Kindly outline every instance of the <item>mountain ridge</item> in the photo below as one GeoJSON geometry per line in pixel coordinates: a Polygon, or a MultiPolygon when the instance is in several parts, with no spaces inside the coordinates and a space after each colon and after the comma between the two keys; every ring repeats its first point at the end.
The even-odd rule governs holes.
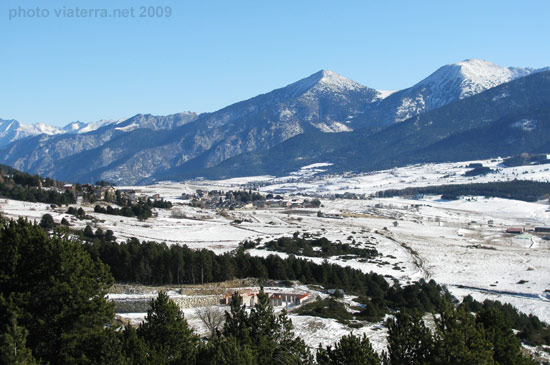
{"type": "MultiPolygon", "coordinates": [[[[65,179],[86,181],[103,179],[125,184],[157,180],[162,177],[181,175],[189,176],[222,163],[239,155],[269,151],[277,146],[302,134],[315,135],[319,141],[341,141],[343,148],[352,146],[345,143],[345,138],[360,134],[365,141],[392,126],[405,122],[399,118],[406,116],[408,120],[461,100],[465,100],[503,84],[507,80],[542,72],[534,69],[501,67],[483,60],[466,60],[458,63],[443,66],[410,88],[391,93],[375,90],[328,70],[322,70],[288,85],[227,106],[215,112],[199,114],[187,112],[164,116],[141,114],[116,122],[109,121],[101,123],[92,131],[72,134],[41,135],[9,144],[0,149],[0,161],[20,169],[65,179]],[[147,134],[148,130],[150,140],[144,139],[147,134]]],[[[70,130],[85,130],[83,124],[75,124],[70,130]]],[[[306,157],[323,151],[301,151],[306,157]]],[[[310,147],[315,150],[309,137],[303,137],[310,147]]],[[[363,142],[358,141],[354,147],[360,149],[363,142]]]]}
{"type": "MultiPolygon", "coordinates": [[[[209,169],[195,170],[194,175],[209,178],[220,178],[269,174],[282,175],[314,163],[324,162],[333,163],[328,172],[361,171],[370,171],[421,162],[459,161],[466,148],[473,152],[467,158],[489,158],[508,150],[510,155],[525,152],[541,153],[550,140],[550,84],[550,72],[541,72],[536,74],[514,80],[471,97],[458,100],[443,107],[421,114],[401,123],[396,123],[374,134],[370,129],[360,130],[347,134],[340,133],[329,139],[321,135],[301,135],[285,142],[271,150],[237,156],[209,169]],[[493,131],[496,137],[491,139],[489,131],[493,131]]],[[[191,178],[191,174],[175,170],[163,176],[170,179],[191,178]]]]}

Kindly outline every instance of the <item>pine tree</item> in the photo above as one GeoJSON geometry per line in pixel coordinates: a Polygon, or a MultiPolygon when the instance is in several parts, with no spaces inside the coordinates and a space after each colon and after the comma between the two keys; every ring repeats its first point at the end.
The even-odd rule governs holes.
{"type": "Polygon", "coordinates": [[[391,319],[388,322],[388,358],[391,364],[409,364],[413,365],[430,363],[433,352],[433,340],[431,331],[425,325],[421,315],[417,312],[409,313],[400,312],[396,316],[395,320],[391,319]]]}
{"type": "Polygon", "coordinates": [[[225,320],[223,333],[224,337],[234,337],[240,344],[245,345],[250,344],[251,342],[249,327],[249,317],[242,302],[242,297],[237,293],[233,293],[230,306],[230,311],[225,314],[226,318],[225,320]]]}
{"type": "Polygon", "coordinates": [[[149,350],[143,338],[138,336],[135,328],[130,325],[128,325],[124,330],[122,334],[122,350],[129,364],[138,365],[144,365],[149,364],[148,360],[148,356],[149,350]]]}
{"type": "Polygon", "coordinates": [[[50,230],[54,228],[55,228],[55,223],[52,216],[49,214],[44,214],[41,219],[40,224],[41,227],[46,230],[50,230]]]}
{"type": "Polygon", "coordinates": [[[342,337],[339,342],[334,345],[334,350],[332,346],[328,346],[324,349],[320,347],[317,353],[317,363],[320,365],[336,365],[359,364],[377,365],[381,363],[378,354],[373,349],[369,341],[365,335],[361,338],[351,334],[342,337]]]}
{"type": "Polygon", "coordinates": [[[93,238],[94,237],[94,233],[92,227],[88,225],[87,224],[83,232],[83,233],[85,237],[93,238]]]}
{"type": "Polygon", "coordinates": [[[493,364],[493,348],[492,344],[487,337],[482,325],[477,324],[474,316],[466,312],[463,308],[455,309],[452,303],[444,301],[441,306],[442,307],[440,319],[436,319],[436,332],[434,346],[434,361],[438,363],[453,364],[493,364]]]}
{"type": "Polygon", "coordinates": [[[514,334],[511,328],[511,324],[507,322],[503,313],[495,308],[485,308],[477,314],[476,320],[478,324],[482,324],[485,330],[487,337],[492,343],[494,350],[494,360],[499,364],[515,365],[526,364],[535,364],[529,359],[525,358],[521,352],[521,346],[519,341],[514,334]]]}
{"type": "Polygon", "coordinates": [[[97,330],[81,331],[81,336],[77,338],[73,337],[66,340],[65,346],[68,348],[73,348],[71,352],[67,352],[56,361],[63,364],[91,364],[114,365],[126,365],[135,364],[124,354],[123,342],[123,338],[119,331],[113,328],[107,328],[103,330],[97,330]],[[79,356],[74,356],[75,353],[79,356]]]}
{"type": "Polygon", "coordinates": [[[151,301],[151,308],[148,312],[144,322],[140,326],[137,331],[139,337],[143,338],[151,353],[150,361],[154,363],[163,364],[191,364],[195,361],[198,340],[188,325],[177,305],[170,299],[166,293],[160,292],[157,298],[151,301]]]}
{"type": "Polygon", "coordinates": [[[63,362],[73,362],[93,356],[85,351],[98,352],[83,343],[95,336],[101,336],[105,325],[113,319],[113,306],[104,299],[107,288],[112,284],[112,278],[103,264],[93,261],[85,251],[80,243],[72,242],[56,236],[50,238],[39,226],[20,220],[3,223],[0,227],[0,273],[0,295],[11,298],[13,305],[17,310],[17,325],[28,329],[27,344],[36,358],[53,364],[63,362]]]}
{"type": "Polygon", "coordinates": [[[279,330],[277,320],[267,294],[266,295],[262,287],[257,297],[257,301],[254,306],[253,310],[251,310],[249,318],[249,327],[251,330],[251,336],[253,340],[257,344],[267,339],[275,339],[278,334],[277,331],[279,330]]]}
{"type": "Polygon", "coordinates": [[[235,365],[247,365],[258,364],[255,360],[254,354],[250,346],[241,344],[238,339],[233,336],[226,337],[216,336],[205,346],[202,346],[197,357],[200,361],[201,364],[224,365],[228,364],[235,365]]]}
{"type": "Polygon", "coordinates": [[[26,329],[20,326],[17,321],[17,316],[12,309],[6,308],[5,301],[2,297],[0,300],[4,303],[0,307],[9,318],[8,322],[0,336],[0,363],[5,364],[29,365],[38,364],[31,351],[26,345],[26,341],[28,333],[26,329]]]}
{"type": "Polygon", "coordinates": [[[237,343],[241,349],[246,350],[244,354],[233,351],[233,353],[247,356],[249,348],[255,364],[306,364],[313,363],[313,358],[302,339],[294,336],[292,324],[284,310],[278,317],[274,312],[268,297],[262,287],[257,297],[257,302],[248,315],[243,305],[241,297],[237,294],[233,294],[230,313],[226,313],[226,320],[222,336],[227,342],[222,349],[216,351],[225,353],[230,349],[233,343],[237,343]]]}

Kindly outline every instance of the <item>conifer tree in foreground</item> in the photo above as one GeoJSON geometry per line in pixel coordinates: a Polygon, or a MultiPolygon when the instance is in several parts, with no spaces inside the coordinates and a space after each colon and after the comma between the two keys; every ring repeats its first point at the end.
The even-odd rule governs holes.
{"type": "Polygon", "coordinates": [[[33,365],[38,363],[32,354],[32,352],[26,345],[26,340],[29,332],[24,328],[18,325],[16,315],[13,311],[7,308],[5,299],[0,296],[0,309],[8,319],[6,326],[0,337],[0,363],[5,364],[18,364],[33,365]]]}
{"type": "Polygon", "coordinates": [[[306,364],[313,363],[313,358],[309,350],[301,338],[295,336],[292,324],[285,310],[280,315],[275,314],[269,300],[268,295],[264,293],[262,288],[257,298],[257,302],[248,314],[242,303],[242,298],[237,294],[233,294],[230,311],[226,313],[226,319],[223,332],[213,339],[203,355],[209,357],[208,363],[215,364],[236,363],[251,364],[306,364]]]}
{"type": "Polygon", "coordinates": [[[0,296],[4,298],[14,316],[0,316],[0,328],[4,331],[4,340],[9,342],[10,331],[14,341],[22,343],[26,334],[26,345],[32,352],[35,359],[53,364],[66,363],[88,363],[96,361],[96,356],[102,353],[105,325],[113,319],[113,306],[104,299],[106,291],[112,284],[112,278],[107,269],[101,262],[93,261],[80,242],[72,242],[60,237],[49,237],[40,226],[21,219],[17,221],[5,221],[0,218],[0,296]]]}
{"type": "Polygon", "coordinates": [[[352,334],[345,335],[333,346],[328,346],[325,348],[319,347],[317,354],[317,363],[320,365],[335,365],[356,364],[375,365],[380,364],[380,359],[378,355],[371,346],[370,342],[366,336],[358,337],[352,334]]]}
{"type": "Polygon", "coordinates": [[[388,320],[388,353],[390,364],[406,364],[417,365],[430,363],[432,361],[433,347],[433,339],[431,331],[427,328],[421,315],[416,311],[411,313],[401,312],[396,314],[395,319],[388,320]]]}
{"type": "Polygon", "coordinates": [[[151,301],[151,308],[147,313],[145,320],[140,326],[137,331],[138,336],[142,337],[150,352],[150,359],[151,363],[184,364],[194,364],[198,346],[198,338],[193,333],[178,306],[170,299],[166,293],[160,292],[157,298],[151,301]]]}

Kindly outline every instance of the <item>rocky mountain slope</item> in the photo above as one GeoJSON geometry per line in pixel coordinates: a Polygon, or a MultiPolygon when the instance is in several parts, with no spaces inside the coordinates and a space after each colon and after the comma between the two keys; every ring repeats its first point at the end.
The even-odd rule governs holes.
{"type": "Polygon", "coordinates": [[[401,122],[424,112],[439,108],[452,102],[472,96],[486,90],[521,77],[527,76],[531,74],[550,70],[550,68],[537,69],[512,67],[502,67],[488,61],[471,59],[456,63],[443,66],[426,78],[409,88],[393,93],[355,120],[357,124],[365,128],[376,128],[388,126],[396,122],[401,122]]]}
{"type": "MultiPolygon", "coordinates": [[[[331,172],[354,171],[365,171],[390,168],[413,163],[455,161],[519,154],[523,152],[548,153],[550,146],[550,72],[541,72],[503,84],[471,97],[462,99],[388,127],[376,133],[368,130],[359,130],[352,133],[334,135],[332,139],[318,133],[300,135],[267,151],[245,154],[229,159],[214,167],[191,173],[211,178],[269,174],[281,175],[313,163],[326,162],[334,164],[328,168],[331,172]]],[[[165,177],[176,178],[190,177],[187,172],[175,171],[165,177]]]]}

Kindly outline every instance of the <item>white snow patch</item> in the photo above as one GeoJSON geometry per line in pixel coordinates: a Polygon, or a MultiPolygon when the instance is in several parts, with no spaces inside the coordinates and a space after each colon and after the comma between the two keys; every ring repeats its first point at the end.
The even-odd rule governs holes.
{"type": "Polygon", "coordinates": [[[131,131],[136,129],[139,128],[139,124],[137,122],[133,122],[133,123],[128,125],[124,127],[115,127],[116,130],[125,131],[131,131]]]}
{"type": "Polygon", "coordinates": [[[396,90],[377,90],[378,94],[378,98],[381,100],[386,98],[396,92],[396,90]]]}
{"type": "Polygon", "coordinates": [[[325,133],[332,133],[347,132],[351,132],[354,130],[353,129],[340,122],[332,122],[326,123],[322,122],[322,123],[311,124],[320,130],[325,133]]]}
{"type": "Polygon", "coordinates": [[[537,122],[533,120],[527,119],[522,119],[512,124],[512,127],[521,129],[525,131],[529,132],[533,131],[536,127],[537,126],[537,122]]]}

